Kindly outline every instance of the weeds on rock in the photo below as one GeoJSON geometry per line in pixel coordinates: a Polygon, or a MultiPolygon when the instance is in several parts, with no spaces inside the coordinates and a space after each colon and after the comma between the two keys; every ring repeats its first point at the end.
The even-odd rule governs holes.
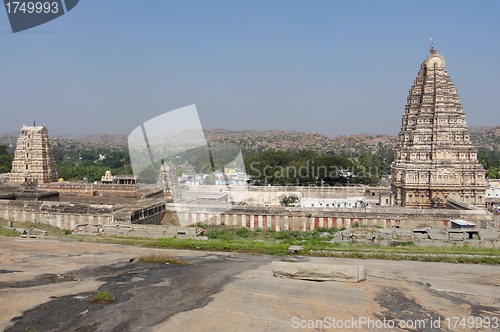
{"type": "Polygon", "coordinates": [[[99,291],[97,295],[91,298],[90,301],[92,303],[104,303],[106,304],[114,302],[116,299],[110,291],[105,292],[101,291],[99,291]]]}
{"type": "Polygon", "coordinates": [[[190,265],[187,262],[178,258],[167,256],[168,255],[150,254],[152,255],[144,256],[140,257],[139,260],[140,262],[156,264],[164,264],[181,265],[185,266],[186,265],[190,265]]]}

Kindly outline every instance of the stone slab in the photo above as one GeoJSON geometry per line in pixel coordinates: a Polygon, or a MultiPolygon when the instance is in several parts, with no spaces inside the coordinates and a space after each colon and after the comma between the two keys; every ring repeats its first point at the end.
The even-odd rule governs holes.
{"type": "Polygon", "coordinates": [[[364,266],[340,265],[321,264],[288,262],[278,261],[273,261],[272,266],[273,274],[275,277],[306,280],[321,281],[359,282],[365,280],[366,280],[366,272],[364,266]]]}

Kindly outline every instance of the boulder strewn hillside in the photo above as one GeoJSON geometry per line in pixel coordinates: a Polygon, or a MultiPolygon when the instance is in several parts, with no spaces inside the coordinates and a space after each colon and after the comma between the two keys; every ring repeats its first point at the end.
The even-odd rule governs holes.
{"type": "MultiPolygon", "coordinates": [[[[238,144],[243,150],[252,151],[259,151],[285,149],[300,150],[308,148],[323,153],[354,155],[361,149],[369,149],[375,153],[381,145],[391,150],[395,148],[397,141],[397,136],[383,134],[379,135],[358,134],[354,135],[341,135],[333,139],[327,135],[312,133],[305,133],[288,130],[266,130],[262,131],[252,130],[241,130],[235,131],[223,129],[216,129],[205,132],[208,142],[229,142],[238,144]]],[[[127,137],[123,135],[103,134],[96,134],[78,138],[52,137],[53,145],[62,148],[122,148],[127,146],[127,137]]],[[[473,144],[484,150],[500,150],[500,126],[486,126],[482,127],[469,127],[473,144]]],[[[18,133],[9,133],[0,136],[0,145],[16,145],[18,133]]]]}

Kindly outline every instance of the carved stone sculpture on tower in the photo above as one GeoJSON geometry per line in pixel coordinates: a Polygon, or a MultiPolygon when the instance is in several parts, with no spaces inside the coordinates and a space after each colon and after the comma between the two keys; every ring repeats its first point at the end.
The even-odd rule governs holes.
{"type": "Polygon", "coordinates": [[[471,145],[469,132],[457,91],[446,71],[444,57],[432,48],[429,56],[422,64],[408,97],[399,137],[399,141],[391,171],[391,184],[396,204],[408,207],[445,207],[448,197],[484,208],[485,200],[485,170],[477,161],[477,149],[471,145]]]}
{"type": "Polygon", "coordinates": [[[44,125],[30,127],[23,125],[18,140],[12,167],[10,182],[19,184],[36,183],[49,183],[58,181],[57,174],[48,132],[44,125]]]}

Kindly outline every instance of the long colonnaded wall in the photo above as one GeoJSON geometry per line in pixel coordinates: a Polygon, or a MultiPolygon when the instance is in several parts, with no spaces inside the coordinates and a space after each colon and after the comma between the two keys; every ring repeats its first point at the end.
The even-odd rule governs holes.
{"type": "Polygon", "coordinates": [[[366,209],[353,209],[333,208],[320,210],[312,208],[280,208],[237,206],[226,212],[219,213],[208,206],[204,208],[199,206],[180,208],[167,203],[167,210],[177,209],[181,220],[188,220],[188,224],[201,224],[228,225],[238,227],[245,227],[249,229],[255,229],[259,227],[265,230],[270,228],[276,231],[286,230],[309,231],[319,227],[351,228],[355,225],[378,226],[384,228],[390,228],[397,226],[402,229],[412,229],[424,226],[433,227],[451,227],[449,219],[464,219],[478,224],[482,221],[492,219],[485,210],[420,209],[408,209],[396,207],[392,208],[376,208],[366,209]]]}
{"type": "Polygon", "coordinates": [[[182,208],[172,203],[165,203],[155,199],[143,200],[131,206],[122,206],[83,204],[75,204],[64,202],[49,202],[0,200],[0,217],[9,220],[47,223],[65,229],[75,229],[76,225],[83,224],[111,225],[115,223],[144,224],[158,224],[166,213],[177,211],[181,218],[187,220],[189,224],[199,223],[220,225],[222,224],[253,229],[260,227],[264,230],[270,228],[277,231],[284,230],[310,231],[319,227],[351,228],[355,224],[388,228],[398,226],[402,229],[412,229],[424,226],[437,227],[451,227],[449,219],[463,219],[474,222],[479,225],[481,221],[491,220],[491,216],[484,210],[419,209],[391,208],[357,209],[330,208],[321,210],[313,208],[278,208],[242,206],[237,206],[223,213],[219,212],[211,206],[191,206],[182,208]]]}

